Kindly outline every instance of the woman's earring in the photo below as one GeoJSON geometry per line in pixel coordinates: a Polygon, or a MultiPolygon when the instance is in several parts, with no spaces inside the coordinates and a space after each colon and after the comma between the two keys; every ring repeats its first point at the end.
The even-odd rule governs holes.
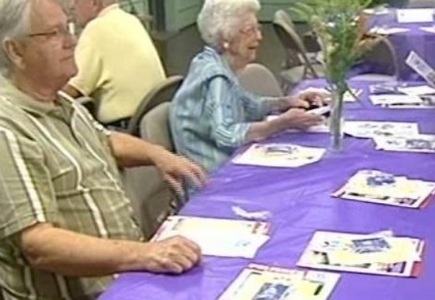
{"type": "Polygon", "coordinates": [[[229,43],[228,42],[224,42],[223,45],[223,47],[226,51],[229,47],[229,43]]]}

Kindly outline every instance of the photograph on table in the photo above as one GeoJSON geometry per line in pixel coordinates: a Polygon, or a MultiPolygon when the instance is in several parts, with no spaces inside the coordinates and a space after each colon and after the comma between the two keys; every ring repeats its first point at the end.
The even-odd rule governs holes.
{"type": "Polygon", "coordinates": [[[225,290],[218,300],[300,300],[304,299],[317,300],[327,300],[338,282],[340,275],[335,273],[319,271],[307,271],[291,269],[255,264],[249,264],[225,290]]]}
{"type": "Polygon", "coordinates": [[[353,234],[335,232],[317,231],[313,236],[298,262],[296,266],[318,269],[373,274],[389,276],[408,277],[418,277],[422,261],[422,256],[424,245],[424,241],[418,239],[405,237],[397,237],[377,235],[353,234]]]}
{"type": "Polygon", "coordinates": [[[235,164],[250,165],[274,167],[299,167],[319,161],[322,157],[326,150],[321,148],[299,146],[299,145],[279,143],[273,143],[269,144],[252,144],[247,150],[235,157],[232,161],[235,164]]]}
{"type": "Polygon", "coordinates": [[[435,182],[413,179],[376,170],[360,170],[355,174],[340,188],[331,195],[341,199],[366,202],[411,208],[420,208],[430,201],[435,191],[435,182]]]}
{"type": "Polygon", "coordinates": [[[374,139],[376,145],[376,149],[384,150],[388,151],[411,152],[435,153],[435,135],[427,135],[419,134],[421,135],[409,136],[395,136],[385,137],[375,136],[374,139]]]}

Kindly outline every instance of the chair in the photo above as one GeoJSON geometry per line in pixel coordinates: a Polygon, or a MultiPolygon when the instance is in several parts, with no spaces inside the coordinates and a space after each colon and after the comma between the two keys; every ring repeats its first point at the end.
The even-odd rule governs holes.
{"type": "Polygon", "coordinates": [[[239,80],[241,85],[248,91],[256,95],[260,96],[264,96],[279,97],[284,95],[280,87],[278,82],[272,72],[267,68],[263,65],[257,63],[253,63],[246,66],[244,70],[239,74],[239,80]]]}
{"type": "Polygon", "coordinates": [[[363,60],[363,64],[367,64],[373,66],[374,72],[370,73],[353,76],[352,79],[358,80],[373,81],[394,81],[398,79],[399,75],[399,68],[398,59],[394,47],[390,41],[386,37],[380,39],[376,45],[365,55],[363,60]]]}
{"type": "MultiPolygon", "coordinates": [[[[155,166],[143,166],[141,167],[126,169],[124,172],[124,182],[129,197],[130,197],[135,214],[138,218],[141,227],[144,233],[147,238],[151,237],[168,215],[172,214],[179,209],[182,203],[164,180],[155,166]]],[[[139,128],[141,137],[151,142],[162,146],[167,150],[174,152],[174,147],[170,133],[168,115],[170,102],[164,102],[156,106],[143,116],[139,128]]]]}
{"type": "Polygon", "coordinates": [[[182,83],[184,77],[177,75],[168,78],[156,86],[149,92],[145,96],[131,118],[128,125],[127,133],[135,136],[139,136],[139,129],[140,123],[144,115],[152,109],[158,105],[164,102],[172,99],[175,93],[182,83]]]}
{"type": "Polygon", "coordinates": [[[284,69],[281,73],[281,76],[289,86],[293,86],[302,80],[308,78],[317,78],[324,75],[324,67],[319,63],[312,63],[308,57],[308,52],[301,39],[294,29],[289,23],[282,11],[277,11],[274,16],[273,23],[274,30],[286,52],[286,59],[284,69]]]}

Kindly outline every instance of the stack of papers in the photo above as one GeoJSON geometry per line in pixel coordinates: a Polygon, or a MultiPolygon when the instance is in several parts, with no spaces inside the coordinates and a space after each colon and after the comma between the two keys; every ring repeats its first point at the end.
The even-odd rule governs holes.
{"type": "Polygon", "coordinates": [[[432,9],[425,9],[421,8],[423,9],[399,9],[396,11],[397,17],[397,21],[400,23],[428,23],[433,22],[433,18],[434,10],[432,9]]]}
{"type": "Polygon", "coordinates": [[[381,95],[370,95],[369,98],[374,105],[378,105],[387,107],[398,108],[422,107],[426,104],[420,97],[416,96],[407,95],[387,94],[383,94],[381,95]]]}
{"type": "Polygon", "coordinates": [[[260,247],[269,239],[270,227],[269,223],[254,221],[245,221],[226,219],[204,218],[198,217],[176,216],[170,216],[162,225],[153,238],[154,242],[178,235],[183,236],[195,242],[200,246],[203,255],[227,257],[234,257],[253,258],[260,247]]]}
{"type": "Polygon", "coordinates": [[[426,27],[420,27],[419,29],[426,32],[431,33],[435,33],[435,27],[433,26],[430,26],[426,27]]]}
{"type": "Polygon", "coordinates": [[[413,277],[418,276],[419,269],[421,262],[421,258],[424,246],[424,242],[418,239],[405,237],[390,237],[379,235],[352,234],[321,231],[315,233],[301,257],[297,265],[302,267],[363,273],[376,274],[390,276],[413,277]]]}
{"type": "Polygon", "coordinates": [[[388,137],[384,136],[375,136],[374,140],[376,144],[376,148],[378,149],[390,151],[415,152],[430,153],[435,153],[435,135],[424,135],[420,135],[408,136],[392,136],[388,137]]]}
{"type": "Polygon", "coordinates": [[[273,267],[255,264],[251,264],[245,268],[226,290],[217,300],[314,300],[327,300],[338,281],[340,276],[339,274],[325,272],[297,270],[273,267]]]}
{"type": "Polygon", "coordinates": [[[435,190],[435,182],[430,182],[421,180],[411,179],[404,176],[397,176],[376,170],[361,170],[351,177],[345,185],[332,195],[344,199],[367,202],[389,205],[413,208],[418,208],[425,204],[432,196],[435,190]]]}
{"type": "Polygon", "coordinates": [[[369,31],[369,33],[381,35],[388,35],[406,32],[410,31],[409,30],[408,28],[392,27],[372,27],[369,31]]]}
{"type": "Polygon", "coordinates": [[[319,161],[325,152],[326,149],[310,147],[305,147],[292,144],[283,144],[253,144],[243,153],[237,156],[233,159],[233,163],[237,164],[261,166],[280,167],[299,167],[319,161]]]}
{"type": "Polygon", "coordinates": [[[372,121],[345,121],[344,132],[349,135],[360,138],[372,138],[376,136],[414,136],[419,134],[419,129],[417,123],[404,122],[394,122],[372,121]]]}

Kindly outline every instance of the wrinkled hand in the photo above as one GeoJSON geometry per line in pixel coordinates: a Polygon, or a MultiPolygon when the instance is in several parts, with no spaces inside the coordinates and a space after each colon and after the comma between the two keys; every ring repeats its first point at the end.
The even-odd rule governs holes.
{"type": "Polygon", "coordinates": [[[192,241],[180,236],[177,236],[169,238],[156,242],[150,242],[146,244],[145,258],[145,267],[147,271],[158,273],[169,273],[180,274],[190,269],[196,265],[201,261],[201,250],[197,244],[192,241]]]}
{"type": "Polygon", "coordinates": [[[321,124],[323,120],[323,117],[308,113],[305,110],[292,108],[288,110],[284,113],[281,115],[287,122],[288,128],[292,128],[301,130],[305,130],[312,126],[315,126],[321,124]]]}
{"type": "Polygon", "coordinates": [[[167,151],[161,153],[158,157],[155,162],[156,167],[162,172],[164,178],[179,195],[183,195],[184,192],[182,183],[184,178],[190,181],[197,187],[201,187],[205,184],[206,180],[206,175],[204,171],[200,166],[185,158],[181,156],[172,153],[167,151]]]}
{"type": "Polygon", "coordinates": [[[288,96],[287,99],[290,108],[305,108],[305,109],[310,107],[310,105],[322,106],[326,104],[325,97],[326,99],[327,94],[311,91],[305,91],[307,92],[302,92],[295,96],[288,96]]]}

